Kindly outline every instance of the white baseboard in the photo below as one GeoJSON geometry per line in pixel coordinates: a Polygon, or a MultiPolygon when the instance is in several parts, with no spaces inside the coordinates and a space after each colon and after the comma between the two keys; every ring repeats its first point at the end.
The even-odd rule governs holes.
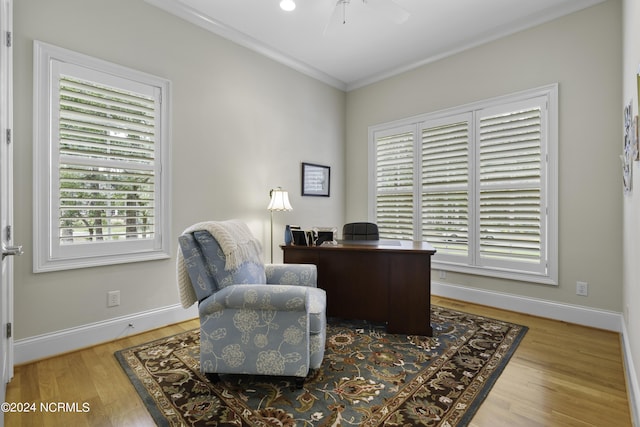
{"type": "Polygon", "coordinates": [[[587,326],[617,332],[622,332],[622,313],[569,304],[562,303],[510,294],[436,282],[432,282],[431,289],[432,294],[436,295],[503,309],[587,326]]]}
{"type": "MultiPolygon", "coordinates": [[[[621,313],[539,299],[436,282],[432,282],[431,292],[435,295],[568,322],[617,332],[621,332],[629,398],[634,426],[640,426],[638,408],[640,408],[640,390],[623,320],[621,313]]],[[[196,306],[186,310],[179,305],[174,305],[121,317],[15,341],[14,346],[14,363],[18,365],[87,347],[175,323],[199,317],[196,306]]]]}
{"type": "Polygon", "coordinates": [[[189,309],[185,309],[178,304],[94,323],[19,340],[14,341],[14,363],[17,365],[45,358],[109,341],[198,317],[197,307],[193,306],[189,309]]]}
{"type": "Polygon", "coordinates": [[[631,353],[631,348],[629,343],[627,329],[624,320],[622,323],[622,346],[624,361],[627,389],[630,405],[631,417],[633,426],[640,426],[640,384],[638,383],[636,371],[631,353]]]}
{"type": "MultiPolygon", "coordinates": [[[[21,364],[94,345],[197,317],[198,313],[195,306],[186,311],[178,304],[82,326],[14,341],[14,364],[21,364]]],[[[433,294],[441,296],[564,321],[622,333],[622,314],[607,311],[502,293],[455,285],[433,282],[431,289],[433,294]]]]}

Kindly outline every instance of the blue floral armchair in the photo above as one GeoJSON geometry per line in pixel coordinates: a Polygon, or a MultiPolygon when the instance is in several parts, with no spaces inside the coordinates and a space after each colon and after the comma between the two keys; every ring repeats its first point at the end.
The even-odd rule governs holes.
{"type": "MultiPolygon", "coordinates": [[[[224,251],[210,232],[196,226],[179,236],[178,279],[180,285],[180,269],[190,282],[199,305],[200,329],[200,370],[213,380],[218,380],[217,374],[253,374],[297,377],[297,382],[300,386],[310,370],[320,368],[324,354],[326,331],[326,291],[316,287],[317,275],[316,266],[308,264],[263,264],[259,256],[242,260],[236,268],[229,269],[224,251]]],[[[190,301],[185,302],[181,287],[181,297],[185,307],[190,301]]]]}

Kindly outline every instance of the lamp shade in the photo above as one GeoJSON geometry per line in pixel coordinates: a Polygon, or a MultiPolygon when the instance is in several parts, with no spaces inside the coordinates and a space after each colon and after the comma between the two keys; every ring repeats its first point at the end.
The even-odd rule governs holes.
{"type": "Polygon", "coordinates": [[[271,199],[269,204],[267,208],[270,211],[291,211],[292,207],[289,201],[288,192],[283,190],[279,187],[270,191],[271,199]]]}

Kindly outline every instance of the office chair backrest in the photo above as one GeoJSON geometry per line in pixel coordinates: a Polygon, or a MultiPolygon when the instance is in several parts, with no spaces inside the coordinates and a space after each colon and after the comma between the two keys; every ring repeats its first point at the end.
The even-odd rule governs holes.
{"type": "Polygon", "coordinates": [[[363,222],[355,222],[353,223],[348,223],[343,226],[343,231],[342,236],[344,240],[379,240],[379,234],[377,225],[375,223],[363,222]]]}

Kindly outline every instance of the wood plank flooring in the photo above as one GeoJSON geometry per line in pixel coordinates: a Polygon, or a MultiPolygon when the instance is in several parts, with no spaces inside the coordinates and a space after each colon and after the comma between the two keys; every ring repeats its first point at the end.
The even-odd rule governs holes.
{"type": "MultiPolygon", "coordinates": [[[[632,426],[626,389],[619,334],[433,296],[432,303],[467,312],[500,319],[529,326],[529,330],[509,363],[471,422],[471,427],[572,426],[632,426]]],[[[35,403],[46,402],[78,403],[79,412],[42,412],[38,406],[35,413],[6,413],[5,427],[35,426],[87,426],[142,427],[155,425],[139,397],[113,355],[114,351],[198,327],[198,320],[193,320],[59,356],[15,367],[15,375],[7,389],[7,402],[35,403]],[[89,406],[88,412],[82,412],[85,401],[89,406]]]]}

